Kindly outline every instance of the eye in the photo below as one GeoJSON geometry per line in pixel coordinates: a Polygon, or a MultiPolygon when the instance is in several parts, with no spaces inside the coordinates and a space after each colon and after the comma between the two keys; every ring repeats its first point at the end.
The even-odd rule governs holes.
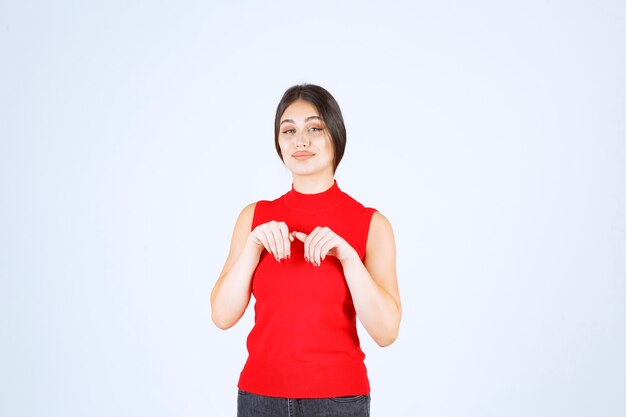
{"type": "Polygon", "coordinates": [[[287,129],[281,132],[284,134],[290,134],[294,133],[295,130],[291,128],[287,129]]]}
{"type": "Polygon", "coordinates": [[[311,127],[309,130],[313,132],[319,132],[323,130],[323,128],[317,127],[311,127]]]}

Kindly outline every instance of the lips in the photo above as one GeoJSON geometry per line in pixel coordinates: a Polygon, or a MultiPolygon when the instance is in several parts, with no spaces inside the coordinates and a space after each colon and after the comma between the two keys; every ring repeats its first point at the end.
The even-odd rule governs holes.
{"type": "Polygon", "coordinates": [[[315,154],[308,152],[297,152],[292,155],[295,158],[300,160],[307,159],[315,155],[315,154]]]}

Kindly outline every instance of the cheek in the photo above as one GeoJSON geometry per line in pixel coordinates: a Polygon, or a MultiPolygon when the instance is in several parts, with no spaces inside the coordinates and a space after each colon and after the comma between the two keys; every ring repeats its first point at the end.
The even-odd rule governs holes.
{"type": "Polygon", "coordinates": [[[279,145],[281,152],[281,158],[283,162],[287,165],[293,162],[291,158],[289,156],[294,150],[290,142],[286,141],[279,141],[279,145]]]}
{"type": "Polygon", "coordinates": [[[333,144],[330,138],[326,137],[323,142],[320,146],[323,147],[324,151],[328,156],[331,160],[333,158],[334,154],[333,144]]]}
{"type": "Polygon", "coordinates": [[[279,140],[278,144],[281,151],[281,154],[284,156],[288,149],[288,145],[284,142],[285,141],[279,140]]]}

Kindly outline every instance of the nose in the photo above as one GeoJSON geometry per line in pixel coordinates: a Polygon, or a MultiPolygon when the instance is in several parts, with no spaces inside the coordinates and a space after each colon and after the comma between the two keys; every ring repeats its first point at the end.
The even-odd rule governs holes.
{"type": "Polygon", "coordinates": [[[309,143],[309,139],[306,133],[307,132],[299,132],[296,137],[296,147],[299,148],[304,148],[308,147],[309,143]]]}

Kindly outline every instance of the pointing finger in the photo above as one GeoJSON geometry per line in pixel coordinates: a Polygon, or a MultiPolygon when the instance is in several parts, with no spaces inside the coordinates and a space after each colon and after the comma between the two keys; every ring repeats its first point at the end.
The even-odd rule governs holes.
{"type": "Polygon", "coordinates": [[[306,239],[308,235],[301,232],[293,231],[292,234],[296,238],[302,242],[304,242],[306,239]]]}

